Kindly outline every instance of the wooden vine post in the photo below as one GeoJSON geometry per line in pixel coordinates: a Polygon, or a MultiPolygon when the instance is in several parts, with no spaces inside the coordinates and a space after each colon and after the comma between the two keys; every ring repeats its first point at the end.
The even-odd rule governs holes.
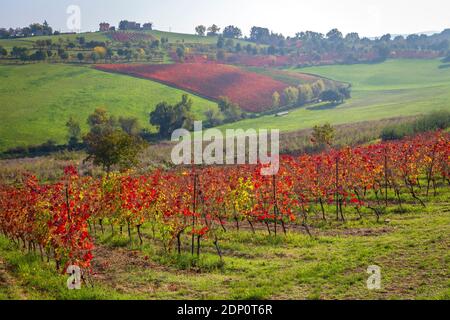
{"type": "Polygon", "coordinates": [[[340,156],[336,155],[336,160],[335,158],[336,164],[335,183],[336,190],[335,194],[336,206],[336,219],[339,220],[339,181],[339,157],[340,156]]]}

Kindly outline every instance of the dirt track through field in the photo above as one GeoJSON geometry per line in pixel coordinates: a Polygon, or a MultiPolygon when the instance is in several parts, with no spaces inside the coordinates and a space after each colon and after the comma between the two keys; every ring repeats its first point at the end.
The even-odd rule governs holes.
{"type": "Polygon", "coordinates": [[[15,299],[26,300],[27,296],[23,290],[18,287],[17,282],[13,275],[11,275],[7,265],[5,261],[0,257],[0,299],[4,294],[7,299],[15,299]]]}

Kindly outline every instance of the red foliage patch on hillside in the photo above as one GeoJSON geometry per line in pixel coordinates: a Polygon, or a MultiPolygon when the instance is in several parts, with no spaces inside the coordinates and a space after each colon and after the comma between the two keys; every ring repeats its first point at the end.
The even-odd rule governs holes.
{"type": "Polygon", "coordinates": [[[240,105],[243,110],[251,112],[255,112],[262,111],[270,107],[272,103],[272,96],[275,91],[281,92],[289,85],[264,75],[246,71],[234,66],[219,64],[186,63],[182,64],[152,65],[139,65],[121,64],[99,65],[95,67],[102,71],[116,72],[149,79],[158,81],[209,98],[216,100],[222,96],[226,96],[232,101],[240,105]]]}

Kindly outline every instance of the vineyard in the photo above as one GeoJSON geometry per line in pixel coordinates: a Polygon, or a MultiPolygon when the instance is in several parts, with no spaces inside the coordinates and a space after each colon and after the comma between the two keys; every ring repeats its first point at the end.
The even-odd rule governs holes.
{"type": "Polygon", "coordinates": [[[195,93],[201,96],[217,100],[220,96],[225,96],[234,102],[238,103],[244,110],[252,112],[262,111],[272,106],[272,96],[275,91],[281,92],[290,85],[274,79],[268,76],[243,70],[235,66],[211,63],[206,64],[202,63],[187,63],[183,64],[157,65],[123,65],[119,64],[103,65],[97,65],[98,70],[121,73],[158,81],[185,90],[195,93]]]}
{"type": "Polygon", "coordinates": [[[33,175],[25,175],[13,185],[0,185],[0,229],[4,235],[16,244],[56,263],[56,267],[60,272],[75,264],[89,271],[93,257],[94,236],[109,226],[112,234],[126,231],[130,240],[134,229],[141,246],[147,238],[141,233],[144,226],[152,231],[152,237],[163,243],[164,251],[181,253],[187,249],[182,243],[189,239],[189,253],[200,257],[203,241],[213,244],[218,256],[222,260],[221,241],[228,230],[248,229],[252,232],[266,230],[268,236],[284,235],[300,231],[313,236],[308,225],[314,211],[325,221],[333,214],[342,224],[351,215],[357,219],[373,219],[378,222],[388,206],[397,206],[400,212],[405,205],[426,206],[427,199],[435,197],[439,187],[448,188],[450,181],[450,142],[448,133],[437,132],[425,134],[399,141],[361,147],[332,150],[317,155],[281,156],[280,170],[276,176],[261,176],[261,166],[197,167],[167,170],[157,170],[149,174],[137,176],[130,172],[112,175],[99,179],[80,175],[74,167],[67,167],[64,176],[57,184],[41,184],[33,175]]]}

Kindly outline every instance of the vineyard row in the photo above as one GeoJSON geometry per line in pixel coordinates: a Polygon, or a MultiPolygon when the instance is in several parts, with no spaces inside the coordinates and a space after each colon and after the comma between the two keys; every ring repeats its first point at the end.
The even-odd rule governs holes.
{"type": "Polygon", "coordinates": [[[256,225],[264,226],[269,234],[285,233],[290,225],[302,225],[309,234],[308,217],[313,208],[319,208],[323,219],[327,219],[326,209],[334,208],[337,220],[345,221],[344,208],[350,207],[362,217],[362,210],[369,210],[378,219],[389,205],[402,206],[402,193],[408,193],[418,205],[426,206],[424,197],[435,196],[437,185],[449,186],[449,176],[450,142],[448,133],[437,132],[425,134],[399,141],[337,150],[330,150],[317,155],[281,156],[279,173],[275,176],[264,176],[260,174],[261,166],[242,165],[236,166],[197,167],[167,170],[157,170],[145,175],[137,175],[132,172],[112,174],[100,179],[79,175],[75,167],[68,167],[60,181],[53,184],[42,184],[31,174],[23,175],[15,185],[0,184],[0,231],[17,244],[40,253],[41,257],[54,260],[58,269],[63,272],[69,265],[78,265],[89,269],[93,256],[93,243],[92,234],[99,227],[103,233],[105,224],[110,225],[113,235],[116,229],[126,229],[131,239],[131,230],[135,229],[142,245],[144,240],[142,229],[143,225],[150,226],[167,251],[173,250],[182,251],[182,237],[189,237],[191,254],[200,255],[201,240],[210,239],[222,259],[222,254],[219,243],[222,234],[231,226],[238,228],[245,222],[254,232],[256,225]],[[395,202],[388,198],[388,194],[395,195],[395,202]]]}

